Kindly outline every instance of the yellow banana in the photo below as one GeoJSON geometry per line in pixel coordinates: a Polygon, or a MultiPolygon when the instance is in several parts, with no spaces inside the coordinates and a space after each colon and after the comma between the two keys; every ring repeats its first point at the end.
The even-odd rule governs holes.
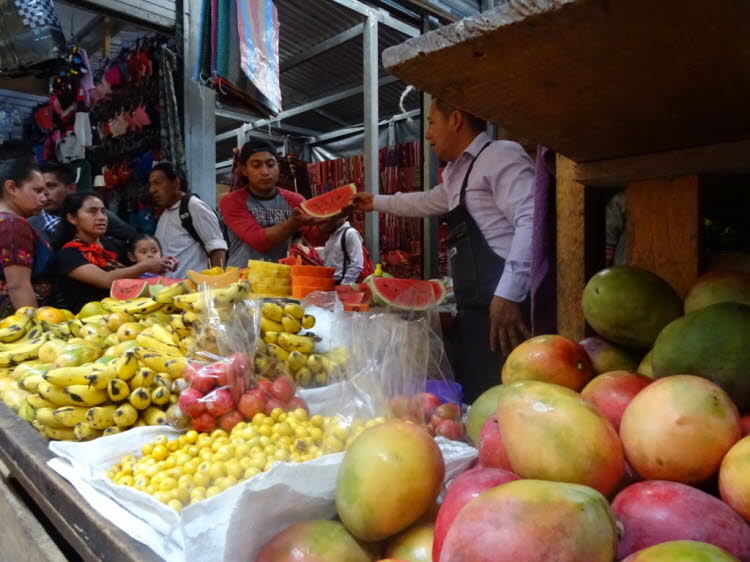
{"type": "Polygon", "coordinates": [[[66,394],[62,388],[54,386],[46,381],[43,381],[38,384],[37,393],[44,399],[56,406],[69,406],[78,405],[70,396],[66,394]]]}
{"type": "Polygon", "coordinates": [[[138,354],[141,362],[151,369],[160,372],[166,372],[172,379],[182,377],[187,362],[187,358],[181,356],[177,357],[160,353],[144,350],[138,354]]]}
{"type": "Polygon", "coordinates": [[[283,307],[283,312],[299,321],[303,319],[305,312],[301,305],[297,303],[288,303],[283,307]]]}
{"type": "Polygon", "coordinates": [[[313,378],[313,374],[308,367],[301,367],[294,375],[295,379],[298,384],[299,385],[306,388],[311,386],[313,378]]]}
{"type": "Polygon", "coordinates": [[[163,387],[169,390],[172,385],[172,378],[166,373],[157,373],[155,377],[153,382],[152,387],[163,387]]]}
{"type": "Polygon", "coordinates": [[[151,403],[157,406],[162,406],[168,404],[170,400],[171,392],[165,387],[161,386],[151,391],[151,403]]]}
{"type": "Polygon", "coordinates": [[[295,334],[301,331],[302,327],[298,320],[288,315],[284,315],[281,322],[285,332],[295,334]]]}
{"type": "Polygon", "coordinates": [[[44,435],[49,439],[54,440],[71,441],[75,439],[75,434],[73,429],[67,428],[55,428],[44,426],[44,435]]]}
{"type": "Polygon", "coordinates": [[[71,385],[64,388],[64,393],[73,401],[73,405],[94,407],[107,402],[109,398],[106,390],[95,389],[85,385],[71,385]]]}
{"type": "Polygon", "coordinates": [[[323,373],[327,373],[327,368],[330,364],[327,358],[316,354],[312,354],[308,357],[307,366],[314,374],[323,373]]]}
{"type": "Polygon", "coordinates": [[[26,421],[30,422],[35,420],[36,413],[34,408],[25,400],[21,405],[16,414],[22,419],[26,421]]]}
{"type": "Polygon", "coordinates": [[[88,410],[86,414],[86,421],[92,428],[96,429],[103,430],[115,424],[114,419],[114,413],[117,408],[117,405],[104,405],[106,406],[93,407],[88,410]]]}
{"type": "Polygon", "coordinates": [[[69,323],[67,322],[63,322],[56,324],[51,323],[46,321],[42,321],[41,324],[43,329],[59,339],[68,339],[72,335],[69,323]]]}
{"type": "Polygon", "coordinates": [[[149,425],[143,418],[144,417],[139,417],[135,424],[134,423],[133,427],[145,427],[149,425]]]}
{"type": "Polygon", "coordinates": [[[28,331],[33,320],[34,311],[30,310],[23,314],[12,324],[4,328],[0,328],[0,342],[7,343],[11,343],[23,338],[27,331],[28,331]]]}
{"type": "Polygon", "coordinates": [[[130,427],[138,420],[138,410],[128,403],[119,406],[113,413],[113,417],[115,424],[119,427],[130,427]]]}
{"type": "Polygon", "coordinates": [[[129,350],[122,356],[117,358],[114,363],[113,366],[117,378],[128,381],[136,374],[138,367],[138,360],[136,352],[133,350],[129,350]]]}
{"type": "Polygon", "coordinates": [[[143,333],[137,335],[136,340],[140,346],[148,350],[169,355],[176,357],[181,357],[183,354],[179,346],[175,344],[167,344],[156,338],[143,333]]]}
{"type": "Polygon", "coordinates": [[[183,320],[186,324],[188,326],[202,325],[203,321],[203,317],[202,314],[190,311],[187,311],[182,313],[183,320]]]}
{"type": "Polygon", "coordinates": [[[167,345],[172,346],[176,346],[179,340],[175,340],[170,332],[163,326],[159,324],[152,325],[152,333],[153,337],[167,345]]]}
{"type": "Polygon", "coordinates": [[[142,413],[142,417],[148,425],[162,425],[166,424],[166,416],[165,412],[153,406],[148,408],[142,413]]]}
{"type": "Polygon", "coordinates": [[[52,416],[56,422],[65,427],[74,427],[77,423],[85,421],[88,408],[77,406],[69,406],[65,407],[61,407],[57,408],[52,412],[52,416]]]}
{"type": "Polygon", "coordinates": [[[38,408],[36,411],[35,419],[45,427],[61,428],[68,427],[56,419],[55,420],[54,414],[54,410],[50,408],[38,408]]]}
{"type": "Polygon", "coordinates": [[[140,387],[132,391],[129,397],[129,401],[131,405],[135,408],[139,410],[144,410],[150,406],[151,400],[150,394],[146,388],[140,387]]]}
{"type": "Polygon", "coordinates": [[[115,305],[112,307],[113,311],[118,311],[125,312],[132,315],[144,315],[152,313],[161,308],[164,305],[151,298],[142,297],[144,298],[135,299],[122,305],[115,305]]]}
{"type": "Polygon", "coordinates": [[[17,381],[17,386],[21,389],[31,393],[37,392],[39,384],[44,381],[43,374],[28,374],[17,381]]]}
{"type": "Polygon", "coordinates": [[[276,344],[277,342],[278,336],[280,332],[274,331],[266,331],[263,337],[263,341],[268,344],[276,344]]]}
{"type": "Polygon", "coordinates": [[[87,377],[89,386],[98,390],[103,390],[107,389],[110,382],[117,377],[114,368],[106,368],[108,369],[93,373],[87,377]]]}
{"type": "Polygon", "coordinates": [[[323,372],[320,372],[313,375],[313,380],[316,386],[320,387],[325,386],[328,384],[328,377],[327,373],[323,372]]]}
{"type": "Polygon", "coordinates": [[[92,369],[90,365],[85,366],[56,368],[43,375],[44,379],[52,384],[62,387],[73,385],[86,385],[90,383],[89,376],[92,375],[92,369]]]}
{"type": "Polygon", "coordinates": [[[315,325],[316,321],[316,318],[311,315],[307,314],[303,316],[301,320],[301,324],[304,329],[308,330],[312,329],[315,325]]]}
{"type": "Polygon", "coordinates": [[[290,351],[289,356],[287,359],[287,364],[291,372],[295,373],[306,364],[307,360],[307,355],[295,349],[295,350],[290,351]]]}
{"type": "Polygon", "coordinates": [[[275,344],[267,344],[266,348],[269,355],[278,359],[282,361],[286,361],[289,357],[289,353],[285,350],[279,346],[275,344]]]}
{"type": "Polygon", "coordinates": [[[285,331],[281,323],[273,321],[261,315],[260,321],[260,325],[261,333],[272,332],[280,332],[285,331]]]}
{"type": "Polygon", "coordinates": [[[77,441],[87,441],[98,438],[102,435],[101,431],[94,428],[87,422],[78,422],[72,430],[77,441]]]}
{"type": "Polygon", "coordinates": [[[21,338],[11,343],[0,343],[0,352],[5,351],[15,351],[29,342],[42,336],[45,332],[42,326],[34,322],[32,322],[29,328],[21,338]]]}
{"type": "Polygon", "coordinates": [[[44,334],[43,336],[27,342],[16,349],[8,351],[0,352],[0,367],[7,367],[20,364],[38,357],[39,350],[47,340],[47,334],[44,334]]]}
{"type": "Polygon", "coordinates": [[[82,324],[79,319],[75,319],[68,322],[69,327],[72,335],[77,338],[80,334],[80,331],[83,325],[82,324]]]}
{"type": "Polygon", "coordinates": [[[127,382],[116,378],[109,381],[107,388],[107,392],[110,399],[114,402],[120,402],[127,399],[130,393],[130,388],[127,382]]]}
{"type": "Polygon", "coordinates": [[[121,428],[117,426],[110,426],[103,431],[102,436],[106,436],[112,435],[123,432],[121,428]]]}
{"type": "Polygon", "coordinates": [[[176,283],[160,291],[155,298],[156,302],[167,305],[167,304],[171,304],[174,298],[185,293],[186,291],[185,287],[180,283],[176,283]]]}
{"type": "Polygon", "coordinates": [[[128,382],[131,391],[137,388],[142,387],[150,387],[153,383],[156,374],[153,370],[143,367],[139,367],[138,371],[137,371],[135,376],[131,378],[128,382]]]}
{"type": "Polygon", "coordinates": [[[277,339],[277,344],[285,350],[289,352],[295,351],[295,350],[305,354],[308,354],[312,352],[314,348],[315,342],[311,337],[287,333],[280,333],[277,339]]]}
{"type": "Polygon", "coordinates": [[[26,400],[32,407],[36,409],[43,408],[56,408],[56,405],[48,401],[36,393],[33,393],[28,396],[26,400]]]}
{"type": "Polygon", "coordinates": [[[261,309],[261,314],[268,319],[275,322],[281,322],[284,311],[280,305],[274,302],[263,302],[261,309]]]}

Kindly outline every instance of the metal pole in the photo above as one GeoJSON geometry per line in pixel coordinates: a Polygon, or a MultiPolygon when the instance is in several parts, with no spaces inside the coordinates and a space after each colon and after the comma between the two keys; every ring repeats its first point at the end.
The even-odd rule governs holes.
{"type": "Polygon", "coordinates": [[[216,104],[214,91],[198,84],[192,79],[198,58],[198,45],[200,34],[201,0],[184,0],[183,12],[184,32],[183,82],[184,88],[184,121],[187,174],[190,188],[213,208],[216,204],[216,189],[215,112],[216,104]]]}
{"type": "MultiPolygon", "coordinates": [[[[365,190],[370,193],[379,194],[378,124],[379,120],[378,41],[378,18],[370,12],[365,23],[363,40],[364,114],[364,152],[365,190]]],[[[380,261],[379,242],[379,228],[378,213],[367,213],[365,220],[365,242],[369,252],[375,262],[380,261]]]]}
{"type": "MultiPolygon", "coordinates": [[[[425,137],[429,125],[428,118],[431,101],[431,95],[422,90],[420,102],[422,115],[421,122],[421,178],[423,191],[429,191],[437,181],[437,162],[434,154],[425,137]]],[[[436,278],[439,273],[439,262],[438,217],[426,217],[423,221],[423,243],[422,248],[423,278],[436,278]]],[[[425,15],[422,19],[422,33],[429,33],[429,17],[425,15]]]]}

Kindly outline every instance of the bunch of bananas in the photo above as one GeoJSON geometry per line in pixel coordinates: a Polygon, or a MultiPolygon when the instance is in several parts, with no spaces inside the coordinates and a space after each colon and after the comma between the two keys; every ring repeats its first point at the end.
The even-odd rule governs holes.
{"type": "Polygon", "coordinates": [[[316,337],[309,332],[303,334],[302,330],[309,330],[315,326],[315,317],[306,313],[299,303],[281,303],[267,300],[261,307],[260,327],[262,342],[259,346],[255,362],[256,371],[261,377],[274,379],[281,374],[291,374],[299,386],[308,388],[328,385],[330,377],[346,364],[346,351],[341,347],[327,357],[314,353],[316,337]]]}
{"type": "Polygon", "coordinates": [[[37,358],[40,349],[47,340],[49,336],[35,319],[35,310],[28,308],[4,320],[3,326],[0,330],[0,368],[8,368],[37,358]]]}
{"type": "Polygon", "coordinates": [[[283,297],[291,295],[291,269],[288,265],[256,260],[249,260],[248,267],[245,271],[245,277],[249,281],[252,292],[259,295],[283,297]]]}

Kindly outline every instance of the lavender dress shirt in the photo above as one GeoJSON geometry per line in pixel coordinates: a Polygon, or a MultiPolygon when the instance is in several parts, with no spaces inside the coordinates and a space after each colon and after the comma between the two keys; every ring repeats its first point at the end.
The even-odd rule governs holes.
{"type": "MultiPolygon", "coordinates": [[[[515,302],[523,301],[529,290],[530,279],[534,202],[534,162],[518,143],[507,141],[494,141],[482,154],[476,163],[470,176],[466,194],[466,205],[491,249],[505,260],[505,268],[494,294],[515,302]]],[[[375,210],[403,216],[420,217],[446,214],[459,204],[461,185],[465,174],[472,160],[486,143],[492,140],[486,133],[481,132],[458,159],[447,164],[443,173],[443,181],[428,192],[400,193],[393,195],[376,195],[373,204],[375,210]]]]}

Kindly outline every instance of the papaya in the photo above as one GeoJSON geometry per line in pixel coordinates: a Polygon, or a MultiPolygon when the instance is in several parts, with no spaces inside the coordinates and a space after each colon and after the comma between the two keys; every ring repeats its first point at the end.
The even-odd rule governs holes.
{"type": "Polygon", "coordinates": [[[712,305],[675,320],[665,327],[656,340],[652,353],[652,367],[654,376],[658,378],[680,374],[690,374],[709,379],[723,388],[733,400],[742,414],[750,413],[750,379],[747,375],[750,362],[750,306],[738,303],[726,302],[712,305]]]}
{"type": "Polygon", "coordinates": [[[681,299],[670,285],[660,277],[646,270],[629,266],[615,266],[600,271],[591,278],[584,289],[582,300],[583,311],[585,319],[598,334],[610,342],[637,349],[648,350],[660,332],[669,322],[682,315],[683,307],[681,299]]]}

